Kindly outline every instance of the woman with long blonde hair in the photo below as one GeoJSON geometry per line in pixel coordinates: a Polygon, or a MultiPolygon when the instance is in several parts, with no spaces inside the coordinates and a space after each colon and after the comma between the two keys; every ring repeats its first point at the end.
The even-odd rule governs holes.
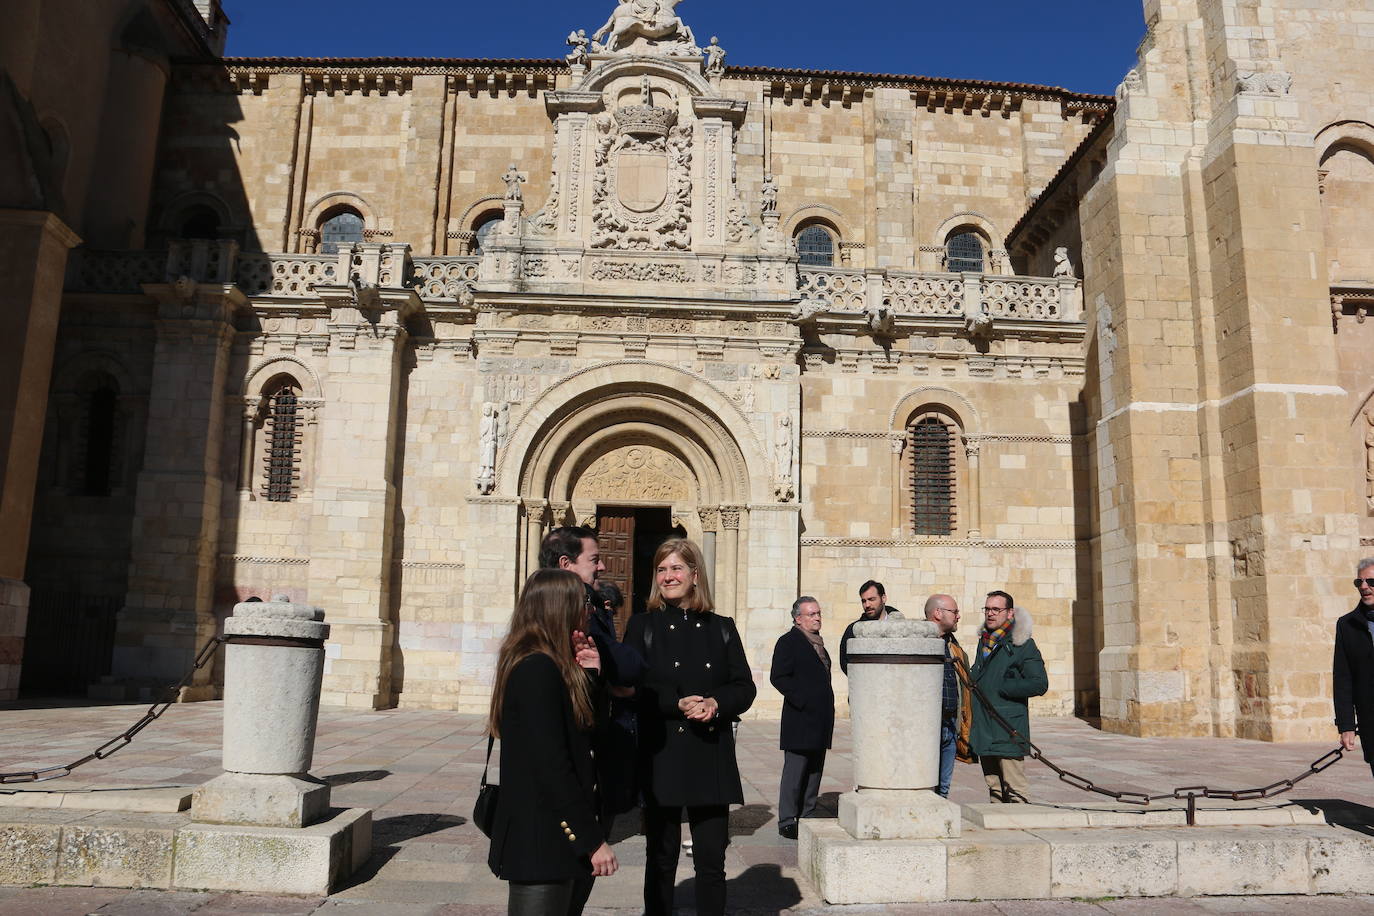
{"type": "Polygon", "coordinates": [[[601,667],[596,647],[585,635],[585,599],[581,579],[569,571],[545,569],[532,573],[519,597],[510,628],[499,651],[488,722],[489,733],[500,739],[500,795],[492,830],[488,864],[495,875],[509,882],[508,912],[522,916],[562,916],[580,913],[595,877],[613,874],[619,865],[596,818],[595,778],[590,739],[595,717],[589,671],[601,667]]]}
{"type": "Polygon", "coordinates": [[[751,705],[757,691],[733,620],[716,614],[701,548],[688,539],[675,538],[665,541],[655,552],[648,612],[631,617],[624,641],[641,653],[645,662],[643,685],[637,693],[647,856],[644,884],[645,911],[650,916],[671,914],[684,811],[694,846],[696,912],[701,916],[716,916],[725,912],[725,853],[728,842],[728,805],[744,803],[731,726],[751,705]]]}

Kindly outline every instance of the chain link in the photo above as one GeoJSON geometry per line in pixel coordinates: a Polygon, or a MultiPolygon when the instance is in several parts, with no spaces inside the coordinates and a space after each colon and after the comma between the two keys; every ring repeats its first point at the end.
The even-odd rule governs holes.
{"type": "Polygon", "coordinates": [[[45,781],[68,776],[75,769],[91,761],[106,759],[129,744],[136,735],[164,713],[169,706],[177,700],[182,689],[187,686],[195,673],[209,663],[224,640],[222,636],[215,636],[203,645],[195,657],[192,666],[178,682],[167,689],[166,699],[153,704],[138,721],[114,738],[101,745],[90,753],[68,764],[27,771],[0,773],[0,785],[45,781]]]}
{"type": "Polygon", "coordinates": [[[1084,791],[1105,796],[1120,802],[1145,807],[1156,801],[1180,799],[1187,801],[1187,821],[1190,826],[1195,823],[1195,800],[1201,798],[1240,801],[1269,799],[1289,791],[1299,782],[1324,770],[1344,757],[1344,749],[1339,746],[1316,760],[1305,771],[1294,777],[1276,782],[1264,787],[1234,790],[1215,789],[1207,786],[1180,787],[1166,793],[1150,794],[1126,790],[1115,790],[1096,785],[1086,778],[1054,763],[1028,738],[1019,733],[995,708],[973,680],[964,662],[954,655],[952,659],[958,677],[977,699],[989,715],[1027,755],[1052,770],[1062,782],[1084,791]]]}

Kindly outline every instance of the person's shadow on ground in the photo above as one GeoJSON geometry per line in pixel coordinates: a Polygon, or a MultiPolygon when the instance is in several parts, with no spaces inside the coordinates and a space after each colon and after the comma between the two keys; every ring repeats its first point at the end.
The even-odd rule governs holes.
{"type": "Polygon", "coordinates": [[[403,842],[453,827],[462,826],[468,822],[465,817],[435,813],[417,813],[380,818],[373,822],[371,855],[365,864],[346,879],[334,892],[367,883],[398,853],[403,842]]]}
{"type": "MultiPolygon", "coordinates": [[[[733,914],[753,913],[758,914],[773,914],[792,907],[801,902],[802,895],[795,881],[783,875],[780,866],[776,864],[760,864],[752,866],[726,882],[728,911],[733,914]]],[[[695,899],[695,878],[689,878],[679,883],[675,891],[675,908],[691,910],[695,899]]]]}

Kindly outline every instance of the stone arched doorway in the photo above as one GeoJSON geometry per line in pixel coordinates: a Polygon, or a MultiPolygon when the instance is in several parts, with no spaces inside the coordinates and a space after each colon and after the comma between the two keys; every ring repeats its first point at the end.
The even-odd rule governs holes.
{"type": "Polygon", "coordinates": [[[524,452],[516,484],[520,513],[521,568],[518,582],[536,566],[539,540],[553,526],[576,523],[599,527],[611,577],[642,601],[648,594],[649,556],[665,536],[682,533],[701,543],[711,570],[719,610],[735,616],[744,592],[747,561],[744,536],[752,487],[744,449],[716,408],[691,390],[701,383],[686,374],[670,383],[643,380],[643,369],[638,383],[586,384],[564,392],[567,398],[551,405],[537,429],[522,424],[525,441],[512,443],[511,458],[524,452]]]}

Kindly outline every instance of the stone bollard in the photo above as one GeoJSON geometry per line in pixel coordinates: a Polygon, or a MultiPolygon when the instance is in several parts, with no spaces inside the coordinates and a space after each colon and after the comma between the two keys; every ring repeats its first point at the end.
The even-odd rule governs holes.
{"type": "Polygon", "coordinates": [[[851,715],[856,791],[840,796],[839,823],[856,839],[959,837],[960,809],[934,792],[939,776],[939,740],[944,664],[944,644],[936,624],[927,620],[860,621],[848,646],[851,715]]]}
{"type": "Polygon", "coordinates": [[[225,668],[223,746],[224,773],[195,790],[192,803],[192,819],[202,823],[302,828],[322,818],[329,807],[330,786],[308,775],[312,760],[324,662],[324,641],[330,632],[321,609],[292,603],[284,596],[275,596],[271,602],[240,602],[225,623],[225,668]]]}

